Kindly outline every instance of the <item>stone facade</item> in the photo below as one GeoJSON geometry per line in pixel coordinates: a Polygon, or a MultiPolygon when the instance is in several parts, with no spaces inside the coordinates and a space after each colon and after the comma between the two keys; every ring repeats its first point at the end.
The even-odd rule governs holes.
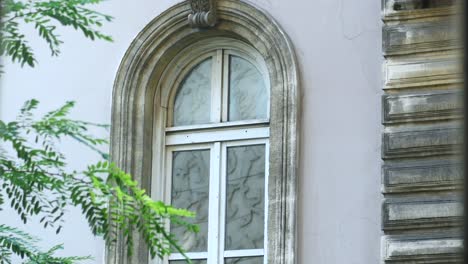
{"type": "MultiPolygon", "coordinates": [[[[269,256],[285,263],[342,264],[407,263],[461,263],[461,211],[460,196],[463,179],[463,164],[460,158],[460,121],[463,115],[461,98],[463,79],[459,59],[460,44],[456,24],[452,23],[460,9],[452,0],[360,0],[358,4],[350,0],[302,1],[266,0],[218,0],[218,20],[214,27],[191,27],[187,18],[193,11],[188,0],[142,0],[138,3],[116,0],[102,5],[102,11],[116,17],[114,22],[106,25],[106,32],[115,37],[115,43],[89,42],[74,32],[63,32],[64,50],[60,57],[51,59],[48,49],[42,49],[42,39],[31,39],[31,44],[38,47],[39,66],[31,71],[6,62],[0,95],[0,115],[3,120],[12,120],[25,100],[37,98],[47,111],[67,100],[78,101],[73,118],[102,123],[113,123],[112,152],[115,161],[138,177],[151,174],[157,166],[153,161],[150,144],[160,147],[154,139],[154,105],[151,98],[158,95],[157,87],[160,71],[183,47],[181,37],[188,45],[206,37],[237,37],[259,48],[273,69],[284,69],[270,74],[275,78],[277,99],[274,125],[275,140],[288,142],[275,149],[275,175],[286,174],[288,178],[275,177],[276,192],[272,194],[278,214],[271,224],[287,230],[273,242],[276,249],[268,252],[269,256]],[[117,71],[112,112],[110,98],[117,71]],[[47,83],[47,90],[38,89],[37,83],[47,83]],[[281,84],[292,84],[284,91],[281,84]],[[294,50],[297,56],[287,56],[294,50]],[[54,82],[49,80],[54,72],[54,82]]],[[[66,217],[67,225],[59,235],[33,221],[26,227],[37,236],[44,238],[40,245],[43,249],[65,241],[64,255],[91,255],[96,259],[92,263],[148,263],[148,254],[142,245],[132,260],[125,259],[125,251],[113,249],[104,256],[104,243],[92,235],[79,210],[71,210],[66,217]]],[[[97,160],[86,149],[64,142],[62,146],[73,153],[69,164],[78,170],[97,160]]],[[[6,210],[0,213],[3,223],[16,225],[18,220],[6,210]]],[[[153,190],[149,177],[137,178],[147,190],[153,190]]]]}
{"type": "Polygon", "coordinates": [[[462,6],[454,1],[382,0],[383,18],[384,91],[382,102],[382,120],[384,127],[382,139],[382,157],[383,161],[382,178],[384,200],[382,207],[382,227],[384,234],[382,241],[382,263],[461,263],[463,246],[461,235],[463,212],[461,197],[463,177],[463,166],[460,159],[463,142],[461,118],[462,114],[461,91],[463,85],[460,55],[462,44],[460,39],[458,18],[462,6]]]}

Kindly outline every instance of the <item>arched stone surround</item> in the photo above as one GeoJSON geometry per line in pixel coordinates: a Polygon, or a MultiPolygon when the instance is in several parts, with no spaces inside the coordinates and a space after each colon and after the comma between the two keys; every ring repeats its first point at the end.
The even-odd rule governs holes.
{"type": "MultiPolygon", "coordinates": [[[[237,39],[255,48],[262,56],[269,72],[271,88],[270,93],[270,150],[268,232],[269,240],[267,251],[268,263],[283,264],[296,264],[296,204],[299,132],[299,81],[297,65],[292,44],[283,30],[267,13],[249,3],[236,0],[218,0],[217,5],[218,23],[214,28],[206,29],[190,28],[187,18],[190,12],[190,5],[187,0],[170,8],[154,19],[140,32],[127,51],[118,70],[114,86],[112,104],[111,157],[121,168],[132,174],[141,185],[151,193],[151,177],[157,169],[158,160],[153,154],[153,148],[159,144],[163,134],[159,133],[164,124],[164,109],[155,105],[156,99],[161,93],[161,81],[167,66],[180,51],[195,42],[213,37],[223,37],[237,39]]],[[[131,258],[126,257],[125,246],[119,239],[115,247],[108,248],[106,254],[106,263],[148,263],[148,251],[135,233],[134,254],[131,258]]]]}

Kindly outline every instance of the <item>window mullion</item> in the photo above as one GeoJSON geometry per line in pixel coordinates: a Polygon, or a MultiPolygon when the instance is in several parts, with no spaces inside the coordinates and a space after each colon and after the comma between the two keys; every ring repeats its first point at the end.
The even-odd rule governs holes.
{"type": "Polygon", "coordinates": [[[268,138],[265,143],[265,187],[264,206],[265,206],[264,219],[264,264],[268,263],[267,255],[268,256],[268,229],[269,207],[269,169],[270,159],[269,161],[270,155],[270,142],[268,138]]]}
{"type": "Polygon", "coordinates": [[[218,254],[219,227],[220,223],[219,216],[220,182],[220,176],[221,142],[215,142],[212,148],[211,155],[210,181],[209,194],[209,223],[208,236],[208,255],[207,264],[217,264],[218,254]]]}
{"type": "Polygon", "coordinates": [[[227,177],[226,173],[227,169],[227,148],[226,144],[222,144],[221,153],[220,181],[220,206],[219,204],[220,212],[220,226],[219,231],[220,229],[219,244],[218,246],[219,250],[219,254],[218,263],[223,264],[224,262],[225,231],[226,221],[226,189],[227,177]]]}
{"type": "Polygon", "coordinates": [[[230,69],[229,64],[229,55],[227,52],[223,51],[223,59],[222,63],[223,67],[222,76],[223,76],[222,81],[222,121],[227,123],[228,119],[228,113],[229,101],[228,103],[229,97],[229,73],[230,69]]]}
{"type": "Polygon", "coordinates": [[[223,81],[222,75],[223,69],[222,71],[223,63],[223,54],[222,50],[218,50],[215,55],[212,70],[212,78],[211,101],[212,99],[211,108],[211,123],[217,123],[221,122],[221,114],[222,104],[221,100],[222,96],[222,85],[223,81]]]}
{"type": "MultiPolygon", "coordinates": [[[[170,146],[169,148],[166,148],[166,152],[165,169],[166,176],[164,181],[165,187],[165,193],[163,194],[164,200],[167,204],[171,204],[172,203],[171,199],[172,191],[172,164],[173,150],[170,146]]],[[[172,255],[173,254],[170,255],[165,257],[163,261],[161,262],[164,264],[169,264],[169,259],[172,255]]],[[[170,230],[170,221],[166,221],[165,226],[166,230],[170,230]]]]}

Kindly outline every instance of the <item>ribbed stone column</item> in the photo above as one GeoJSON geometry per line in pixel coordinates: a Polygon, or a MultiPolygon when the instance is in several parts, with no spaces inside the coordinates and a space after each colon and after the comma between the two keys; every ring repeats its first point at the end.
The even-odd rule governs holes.
{"type": "Polygon", "coordinates": [[[461,238],[462,215],[461,192],[463,176],[461,157],[463,135],[461,130],[462,104],[461,90],[463,85],[461,58],[461,33],[458,13],[462,13],[462,7],[453,0],[382,0],[383,30],[383,54],[385,58],[383,69],[383,76],[382,121],[384,126],[382,138],[382,190],[384,197],[382,208],[382,227],[384,234],[382,241],[382,263],[461,263],[463,244],[461,238]]]}

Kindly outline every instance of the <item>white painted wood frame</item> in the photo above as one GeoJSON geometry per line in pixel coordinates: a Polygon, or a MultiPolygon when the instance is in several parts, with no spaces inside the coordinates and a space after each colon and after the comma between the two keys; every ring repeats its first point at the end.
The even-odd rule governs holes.
{"type": "MultiPolygon", "coordinates": [[[[266,264],[267,258],[265,253],[267,249],[268,198],[269,108],[267,103],[267,119],[253,120],[247,120],[228,122],[230,56],[237,56],[250,62],[261,73],[269,91],[269,80],[266,67],[255,50],[243,44],[230,41],[229,48],[222,48],[226,40],[219,38],[219,49],[212,51],[204,50],[194,54],[194,49],[190,49],[190,58],[185,59],[186,65],[176,60],[174,64],[180,69],[169,74],[166,85],[171,87],[172,92],[170,93],[164,142],[166,147],[165,160],[165,175],[153,176],[159,178],[163,177],[166,184],[164,201],[170,204],[171,196],[172,159],[174,151],[201,150],[210,150],[210,166],[208,220],[208,245],[207,252],[187,252],[187,256],[193,260],[206,259],[208,264],[223,264],[225,258],[244,257],[263,257],[266,264]],[[265,146],[264,226],[264,247],[259,249],[236,250],[224,251],[224,245],[225,241],[226,185],[227,148],[235,146],[248,146],[250,145],[261,145],[265,146]],[[180,126],[172,127],[173,113],[173,107],[178,89],[186,76],[196,65],[208,58],[212,58],[211,85],[211,103],[210,124],[180,126]]],[[[167,263],[171,260],[183,260],[184,256],[178,252],[170,255],[163,263],[167,263]]],[[[269,92],[263,95],[269,99],[269,92]]],[[[156,152],[153,156],[160,156],[156,152]]],[[[179,59],[185,58],[182,55],[179,59]]]]}

